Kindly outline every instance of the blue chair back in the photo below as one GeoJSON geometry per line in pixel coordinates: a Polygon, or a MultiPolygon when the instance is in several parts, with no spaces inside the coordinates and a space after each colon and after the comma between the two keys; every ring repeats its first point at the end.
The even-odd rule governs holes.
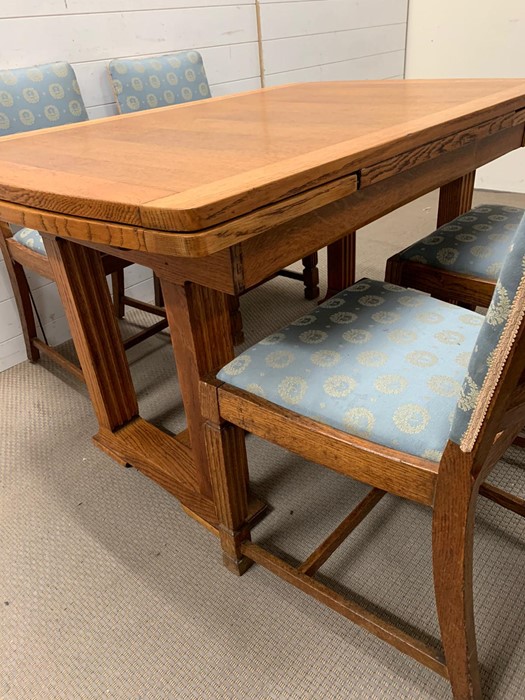
{"type": "Polygon", "coordinates": [[[505,365],[512,351],[521,324],[525,315],[525,216],[519,224],[500,272],[493,296],[471,356],[458,403],[453,416],[450,439],[458,444],[465,451],[471,450],[481,429],[483,421],[505,365]]]}
{"type": "Polygon", "coordinates": [[[56,62],[37,66],[0,71],[0,136],[85,121],[88,117],[73,68],[67,62],[56,62]]]}
{"type": "Polygon", "coordinates": [[[128,113],[187,102],[200,100],[210,97],[210,90],[201,55],[195,51],[185,51],[168,55],[136,59],[117,59],[110,61],[108,68],[115,96],[120,113],[128,113]]]}

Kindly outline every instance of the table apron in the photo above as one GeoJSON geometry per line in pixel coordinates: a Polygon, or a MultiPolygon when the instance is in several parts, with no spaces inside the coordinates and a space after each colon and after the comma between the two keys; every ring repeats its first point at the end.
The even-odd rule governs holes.
{"type": "Polygon", "coordinates": [[[489,162],[523,145],[524,125],[517,125],[450,152],[446,152],[415,167],[361,188],[353,194],[307,215],[300,217],[256,237],[241,242],[238,256],[242,265],[242,285],[239,292],[254,286],[284,267],[303,257],[321,249],[348,234],[359,229],[427,193],[445,185],[489,162]]]}

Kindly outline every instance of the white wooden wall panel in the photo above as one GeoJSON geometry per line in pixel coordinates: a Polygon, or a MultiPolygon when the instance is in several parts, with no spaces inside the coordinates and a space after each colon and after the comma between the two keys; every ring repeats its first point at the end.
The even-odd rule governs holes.
{"type": "Polygon", "coordinates": [[[288,71],[315,66],[324,66],[363,57],[371,54],[386,53],[403,49],[405,40],[405,25],[387,25],[382,27],[333,32],[329,34],[319,34],[278,39],[264,42],[264,63],[266,74],[270,75],[281,71],[284,65],[288,71]]]}
{"type": "Polygon", "coordinates": [[[291,36],[305,36],[361,28],[393,24],[406,24],[407,16],[407,3],[393,0],[317,0],[259,0],[261,7],[261,31],[264,41],[291,36]]]}
{"type": "Polygon", "coordinates": [[[403,78],[404,60],[404,50],[344,61],[336,63],[326,64],[268,75],[266,79],[266,86],[281,85],[296,82],[308,82],[336,80],[358,80],[403,78]]]}
{"type": "MultiPolygon", "coordinates": [[[[23,338],[20,333],[5,341],[0,343],[0,371],[18,364],[26,358],[25,346],[23,338]]],[[[2,313],[2,308],[0,305],[0,316],[3,325],[4,322],[4,317],[2,313]]]]}
{"type": "Polygon", "coordinates": [[[195,48],[253,42],[257,41],[257,29],[253,8],[248,5],[232,5],[223,7],[202,7],[191,9],[162,10],[149,12],[112,12],[89,14],[70,14],[35,17],[31,19],[31,29],[35,39],[27,41],[27,18],[2,20],[2,56],[7,66],[17,66],[64,59],[72,63],[122,56],[170,52],[189,47],[195,48]]]}
{"type": "MultiPolygon", "coordinates": [[[[17,67],[63,59],[74,65],[90,118],[112,116],[116,110],[106,71],[107,60],[118,57],[154,55],[192,48],[202,52],[213,96],[256,89],[261,85],[259,58],[256,0],[0,0],[0,68],[17,67]]],[[[403,75],[407,0],[258,0],[266,85],[298,81],[394,77],[403,75]]],[[[0,259],[0,371],[25,359],[25,350],[16,308],[4,262],[0,259]]],[[[46,334],[52,343],[59,343],[69,337],[68,327],[54,284],[30,272],[29,281],[42,317],[46,334]]],[[[133,266],[125,271],[127,294],[150,301],[153,295],[151,273],[145,267],[133,266]]]]}
{"type": "Polygon", "coordinates": [[[403,74],[404,53],[406,38],[408,0],[287,0],[259,0],[260,22],[265,85],[283,84],[289,81],[380,78],[403,74]],[[393,65],[388,67],[389,57],[393,58],[393,65]]]}
{"type": "Polygon", "coordinates": [[[4,261],[0,257],[0,303],[12,297],[12,293],[9,279],[4,261]]]}
{"type": "MultiPolygon", "coordinates": [[[[169,9],[220,6],[234,3],[226,0],[0,0],[0,17],[31,17],[57,15],[66,13],[71,14],[87,14],[97,12],[115,12],[135,10],[149,12],[161,9],[169,9]]],[[[235,5],[248,5],[253,4],[254,0],[234,0],[235,5]]]]}
{"type": "Polygon", "coordinates": [[[64,12],[66,6],[64,0],[0,0],[0,18],[19,17],[33,17],[42,14],[59,14],[64,12]]]}
{"type": "MultiPolygon", "coordinates": [[[[69,12],[89,13],[100,12],[130,11],[137,10],[151,13],[157,10],[162,9],[199,8],[206,8],[220,6],[228,6],[253,5],[255,0],[62,0],[67,6],[69,12]]],[[[47,3],[41,2],[44,6],[47,3]]]]}
{"type": "Polygon", "coordinates": [[[0,302],[0,317],[3,321],[0,325],[0,343],[4,343],[16,335],[18,335],[17,329],[19,325],[18,315],[16,305],[12,297],[0,302]]]}
{"type": "Polygon", "coordinates": [[[214,84],[211,89],[214,96],[218,96],[249,91],[257,89],[261,87],[261,81],[259,77],[225,83],[214,84]]]}

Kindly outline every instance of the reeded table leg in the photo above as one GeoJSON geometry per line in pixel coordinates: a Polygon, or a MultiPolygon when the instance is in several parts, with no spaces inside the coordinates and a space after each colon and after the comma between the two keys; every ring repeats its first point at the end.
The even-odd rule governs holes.
{"type": "Polygon", "coordinates": [[[66,313],[91,400],[101,429],[113,431],[138,416],[138,405],[128,365],[114,313],[100,255],[97,251],[66,240],[44,235],[46,250],[66,313]]]}
{"type": "Polygon", "coordinates": [[[211,495],[211,487],[203,431],[204,420],[200,404],[200,379],[221,367],[233,359],[234,353],[231,332],[230,312],[227,295],[189,282],[182,286],[161,279],[162,290],[178,372],[179,383],[184,403],[189,439],[197,470],[197,478],[202,494],[211,495]]]}
{"type": "Polygon", "coordinates": [[[344,237],[327,246],[328,266],[328,278],[326,298],[327,299],[355,283],[356,252],[356,232],[351,232],[344,237]]]}
{"type": "MultiPolygon", "coordinates": [[[[234,358],[229,296],[225,294],[187,281],[183,286],[161,278],[162,289],[185,411],[189,443],[195,468],[197,488],[200,494],[214,502],[215,496],[212,487],[205,437],[205,425],[211,406],[216,406],[216,397],[209,394],[209,384],[203,385],[202,379],[211,375],[234,358]]],[[[248,474],[245,470],[243,487],[248,503],[248,519],[257,518],[266,507],[265,503],[248,495],[248,474]]],[[[189,514],[199,518],[199,514],[189,507],[189,514]]],[[[236,455],[232,453],[229,458],[236,462],[236,455]]]]}
{"type": "Polygon", "coordinates": [[[437,226],[440,227],[453,219],[469,210],[472,206],[472,202],[475,176],[475,171],[471,171],[463,176],[441,187],[440,191],[437,221],[437,226]]]}

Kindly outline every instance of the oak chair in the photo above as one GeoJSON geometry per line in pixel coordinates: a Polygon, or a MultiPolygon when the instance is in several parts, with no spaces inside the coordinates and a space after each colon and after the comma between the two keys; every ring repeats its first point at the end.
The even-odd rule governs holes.
{"type": "MultiPolygon", "coordinates": [[[[88,117],[73,69],[67,62],[56,62],[32,67],[0,71],[0,136],[86,121],[88,117]]],[[[54,279],[52,269],[46,254],[42,237],[37,230],[13,226],[0,222],[0,247],[11,283],[21,322],[28,358],[32,361],[38,361],[41,351],[77,377],[83,379],[82,371],[48,343],[31,292],[24,269],[29,269],[50,280],[54,279]],[[40,325],[43,339],[38,337],[35,315],[40,325]]],[[[114,309],[117,316],[123,318],[125,304],[162,317],[160,321],[126,339],[124,344],[128,348],[167,327],[164,309],[126,296],[124,292],[124,270],[130,263],[108,255],[102,255],[105,274],[111,275],[114,309]]]]}
{"type": "Polygon", "coordinates": [[[456,302],[467,307],[489,307],[499,273],[516,229],[523,216],[525,209],[502,205],[481,205],[471,209],[388,259],[386,264],[385,281],[424,291],[439,299],[456,302]]]}
{"type": "Polygon", "coordinates": [[[206,440],[220,524],[219,531],[226,566],[240,575],[255,561],[450,680],[455,700],[481,699],[473,611],[472,568],[475,507],[478,493],[525,517],[525,501],[486,482],[486,478],[525,423],[525,218],[518,228],[500,274],[486,317],[415,291],[366,278],[243,353],[201,386],[207,407],[206,440]],[[443,650],[437,651],[319,581],[314,575],[333,552],[387,492],[433,508],[432,546],[435,593],[443,650]],[[365,499],[303,563],[295,567],[251,540],[246,520],[246,495],[248,472],[243,430],[253,434],[372,487],[365,499]]]}
{"type": "MultiPolygon", "coordinates": [[[[119,112],[123,114],[149,109],[205,99],[211,97],[209,85],[201,55],[196,51],[183,51],[167,55],[143,58],[121,58],[110,61],[108,65],[109,76],[119,112]]],[[[302,259],[303,269],[301,273],[285,269],[280,271],[279,275],[304,282],[304,294],[306,299],[313,300],[319,296],[318,254],[314,253],[302,259]]],[[[237,343],[242,342],[242,320],[240,316],[238,298],[231,297],[231,313],[233,333],[237,343]]],[[[156,303],[161,303],[161,291],[158,282],[155,277],[156,303]]]]}

